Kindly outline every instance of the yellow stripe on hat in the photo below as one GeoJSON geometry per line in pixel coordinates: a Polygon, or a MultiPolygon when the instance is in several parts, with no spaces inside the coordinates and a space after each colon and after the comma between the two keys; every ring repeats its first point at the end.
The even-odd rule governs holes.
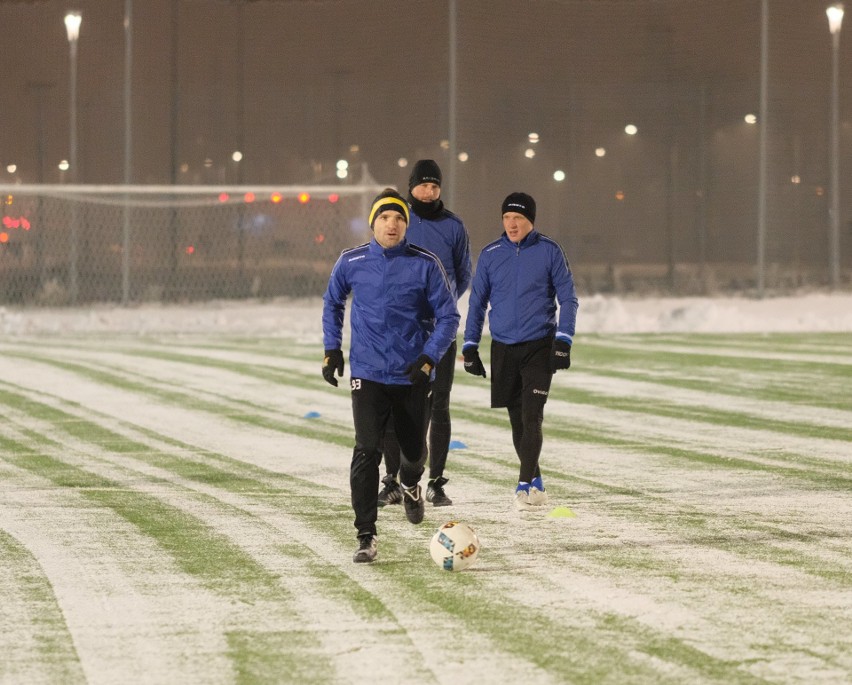
{"type": "Polygon", "coordinates": [[[368,225],[372,227],[374,219],[378,214],[387,209],[396,209],[390,205],[395,205],[401,208],[400,212],[404,217],[407,225],[409,222],[409,211],[407,203],[400,199],[393,197],[383,197],[375,202],[370,212],[368,219],[368,225]]]}

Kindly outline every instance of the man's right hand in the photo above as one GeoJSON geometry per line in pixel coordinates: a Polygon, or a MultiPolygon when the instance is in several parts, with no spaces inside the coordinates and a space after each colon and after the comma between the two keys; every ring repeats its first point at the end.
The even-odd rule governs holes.
{"type": "Polygon", "coordinates": [[[344,372],[344,361],[342,351],[337,348],[332,350],[325,350],[324,355],[324,359],[322,369],[322,374],[325,380],[333,386],[338,387],[338,381],[334,376],[336,370],[338,377],[342,377],[344,372]]]}
{"type": "Polygon", "coordinates": [[[472,345],[463,349],[464,369],[467,373],[478,376],[486,377],[486,372],[478,352],[478,346],[472,345]]]}

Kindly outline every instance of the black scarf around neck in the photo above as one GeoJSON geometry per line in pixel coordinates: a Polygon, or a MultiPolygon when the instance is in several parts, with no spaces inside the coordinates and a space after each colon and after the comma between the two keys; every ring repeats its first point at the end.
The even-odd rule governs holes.
{"type": "Polygon", "coordinates": [[[443,202],[439,199],[431,202],[423,202],[418,200],[409,194],[408,200],[414,212],[423,219],[433,219],[437,218],[444,208],[443,202]]]}

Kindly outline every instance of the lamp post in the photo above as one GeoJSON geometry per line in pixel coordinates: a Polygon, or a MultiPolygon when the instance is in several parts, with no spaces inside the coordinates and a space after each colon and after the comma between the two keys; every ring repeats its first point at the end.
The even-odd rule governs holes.
{"type": "MultiPolygon", "coordinates": [[[[124,91],[124,182],[126,186],[131,183],[132,175],[132,59],[132,43],[133,31],[132,21],[133,0],[125,0],[124,28],[125,32],[124,91]]],[[[122,280],[122,305],[127,306],[129,301],[130,285],[131,220],[130,216],[129,195],[125,194],[124,200],[123,219],[122,280]]]]}
{"type": "Polygon", "coordinates": [[[765,263],[767,224],[767,210],[768,124],[769,116],[768,112],[769,94],[768,62],[769,56],[769,0],[762,0],[761,7],[761,41],[760,74],[759,148],[758,201],[757,248],[757,293],[760,298],[764,297],[765,279],[765,263]]]}
{"type": "Polygon", "coordinates": [[[839,49],[841,28],[844,12],[843,3],[835,3],[827,8],[826,12],[832,37],[832,89],[831,112],[830,174],[831,194],[829,251],[831,287],[836,289],[840,282],[840,212],[839,189],[839,49]]]}
{"type": "MultiPolygon", "coordinates": [[[[69,11],[64,18],[70,50],[70,128],[69,175],[72,185],[78,181],[77,165],[77,95],[76,91],[77,71],[77,46],[82,17],[80,11],[69,11]]],[[[72,304],[76,304],[78,292],[77,271],[77,227],[76,204],[72,198],[71,229],[71,235],[69,255],[69,290],[72,304]]]]}
{"type": "Polygon", "coordinates": [[[70,140],[69,161],[72,181],[77,181],[77,102],[76,84],[77,78],[77,47],[82,17],[79,11],[70,11],[64,18],[70,50],[70,140]]]}

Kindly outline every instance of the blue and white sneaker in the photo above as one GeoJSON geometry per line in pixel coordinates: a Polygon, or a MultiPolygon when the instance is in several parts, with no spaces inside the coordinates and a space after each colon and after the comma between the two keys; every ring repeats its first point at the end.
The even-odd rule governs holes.
{"type": "Polygon", "coordinates": [[[527,511],[533,508],[530,502],[530,483],[523,483],[519,482],[515,490],[513,503],[516,510],[521,511],[527,511]]]}
{"type": "Polygon", "coordinates": [[[542,478],[540,476],[532,479],[530,485],[528,502],[532,506],[542,506],[548,502],[548,497],[543,484],[542,478]]]}

